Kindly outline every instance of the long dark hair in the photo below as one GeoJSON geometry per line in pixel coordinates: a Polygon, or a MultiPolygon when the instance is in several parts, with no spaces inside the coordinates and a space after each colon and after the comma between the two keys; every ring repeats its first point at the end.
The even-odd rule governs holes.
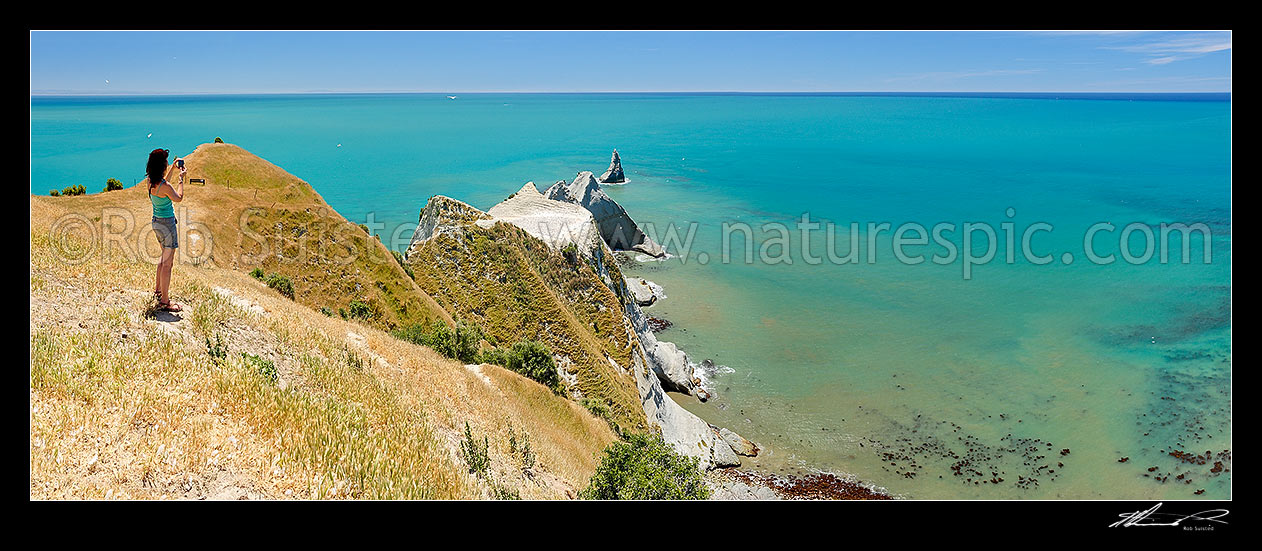
{"type": "Polygon", "coordinates": [[[148,177],[150,189],[163,181],[163,176],[168,166],[167,160],[169,155],[169,150],[159,148],[152,151],[149,156],[146,169],[148,177]]]}

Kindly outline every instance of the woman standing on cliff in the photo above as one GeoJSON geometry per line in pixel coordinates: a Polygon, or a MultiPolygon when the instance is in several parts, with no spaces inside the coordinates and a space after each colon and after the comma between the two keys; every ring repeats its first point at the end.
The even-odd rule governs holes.
{"type": "Polygon", "coordinates": [[[177,221],[174,214],[173,203],[182,201],[184,193],[184,184],[186,172],[183,158],[177,158],[174,163],[168,166],[169,149],[155,149],[150,153],[146,169],[147,175],[146,181],[153,212],[152,226],[162,249],[161,258],[157,268],[155,294],[160,309],[171,312],[179,312],[183,308],[170,301],[169,291],[171,272],[178,243],[177,221]],[[173,187],[167,180],[178,167],[179,171],[178,185],[173,187]]]}

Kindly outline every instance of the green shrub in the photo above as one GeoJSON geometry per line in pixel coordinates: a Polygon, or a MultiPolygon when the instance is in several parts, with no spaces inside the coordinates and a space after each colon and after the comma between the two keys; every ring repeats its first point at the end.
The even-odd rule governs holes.
{"type": "Polygon", "coordinates": [[[591,478],[587,487],[580,492],[580,498],[605,500],[622,499],[648,500],[669,499],[708,499],[710,492],[698,467],[699,459],[682,456],[669,447],[659,435],[648,435],[630,434],[626,441],[614,442],[604,450],[601,463],[591,478]]]}
{"type": "Polygon", "coordinates": [[[86,192],[86,188],[81,184],[76,185],[68,186],[61,190],[61,195],[65,196],[69,196],[84,195],[86,192]]]}
{"type": "Polygon", "coordinates": [[[536,462],[536,457],[534,452],[531,448],[529,434],[524,431],[521,432],[522,438],[519,442],[516,433],[510,423],[509,430],[509,445],[510,453],[520,458],[522,472],[528,476],[533,474],[533,468],[536,462]]]}
{"type": "Polygon", "coordinates": [[[376,311],[367,303],[357,300],[353,300],[349,305],[349,309],[348,314],[350,318],[366,320],[371,320],[377,317],[376,311]]]}
{"type": "Polygon", "coordinates": [[[214,143],[224,143],[224,142],[221,137],[217,137],[214,139],[214,143]]]}
{"type": "Polygon", "coordinates": [[[415,323],[404,327],[391,333],[397,338],[416,344],[421,345],[425,345],[427,336],[427,332],[423,324],[415,323]]]}
{"type": "MultiPolygon", "coordinates": [[[[415,323],[392,332],[392,335],[399,339],[419,345],[427,346],[429,341],[429,331],[423,324],[415,323]]],[[[440,324],[442,321],[435,321],[435,324],[440,324]]]]}
{"type": "Polygon", "coordinates": [[[520,495],[518,491],[514,489],[509,489],[499,484],[493,484],[494,499],[499,500],[521,500],[520,495]]]}
{"type": "Polygon", "coordinates": [[[264,271],[260,268],[256,267],[255,269],[250,272],[250,275],[256,279],[260,280],[264,280],[265,276],[264,271]]]}
{"type": "Polygon", "coordinates": [[[346,357],[346,364],[350,367],[357,370],[362,370],[365,366],[363,359],[348,346],[344,346],[344,350],[346,357]]]}
{"type": "Polygon", "coordinates": [[[566,261],[572,265],[577,265],[579,256],[578,253],[578,249],[576,245],[571,243],[561,249],[561,252],[566,261]]]}
{"type": "Polygon", "coordinates": [[[106,192],[123,189],[123,185],[122,182],[114,178],[107,179],[106,187],[101,191],[106,192]]]}
{"type": "Polygon", "coordinates": [[[340,308],[339,307],[338,312],[341,318],[345,320],[348,319],[348,314],[345,308],[340,308]]]}
{"type": "Polygon", "coordinates": [[[215,342],[212,344],[208,336],[206,339],[206,344],[209,356],[217,363],[221,363],[227,358],[227,348],[224,344],[219,334],[215,334],[215,342]]]}
{"type": "Polygon", "coordinates": [[[434,320],[428,329],[423,324],[413,324],[391,333],[396,337],[412,343],[429,347],[446,357],[456,359],[466,363],[479,361],[479,344],[484,337],[480,328],[474,324],[467,324],[460,320],[456,320],[456,326],[453,330],[440,320],[434,320]]]}
{"type": "Polygon", "coordinates": [[[265,281],[268,287],[275,289],[283,295],[291,299],[295,299],[294,289],[292,281],[289,277],[276,273],[271,273],[266,276],[265,281]]]}
{"type": "Polygon", "coordinates": [[[58,190],[52,189],[54,190],[50,190],[49,195],[54,197],[58,197],[62,195],[61,194],[58,190]]]}
{"type": "Polygon", "coordinates": [[[516,343],[510,348],[497,348],[482,352],[480,359],[483,363],[499,365],[541,383],[559,393],[563,390],[555,361],[549,348],[541,342],[530,340],[524,340],[516,343]]]}
{"type": "Polygon", "coordinates": [[[324,315],[331,317],[333,316],[333,312],[330,307],[325,306],[320,308],[320,312],[324,315]]]}
{"type": "Polygon", "coordinates": [[[471,363],[477,360],[479,352],[479,346],[484,337],[480,328],[475,324],[469,324],[457,319],[455,329],[452,333],[454,347],[454,354],[452,357],[466,363],[471,363]]]}
{"type": "Polygon", "coordinates": [[[510,348],[497,347],[496,348],[484,350],[480,352],[477,361],[481,363],[503,366],[507,365],[509,361],[510,348]]]}
{"type": "Polygon", "coordinates": [[[440,320],[435,320],[429,333],[426,337],[426,345],[443,355],[449,358],[455,358],[458,354],[456,342],[455,332],[440,320]]]}
{"type": "Polygon", "coordinates": [[[466,425],[464,433],[464,438],[460,441],[459,446],[460,455],[465,460],[469,467],[469,472],[484,476],[488,474],[490,464],[488,451],[489,447],[489,440],[484,436],[482,443],[478,443],[473,436],[468,422],[466,420],[466,425]]]}
{"type": "Polygon", "coordinates": [[[255,370],[267,380],[274,384],[278,381],[278,373],[273,362],[255,355],[246,353],[242,353],[243,362],[246,366],[255,370]]]}

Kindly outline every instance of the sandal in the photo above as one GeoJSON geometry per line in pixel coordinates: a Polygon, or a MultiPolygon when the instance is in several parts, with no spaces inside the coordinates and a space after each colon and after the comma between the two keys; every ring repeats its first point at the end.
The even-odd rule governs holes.
{"type": "Polygon", "coordinates": [[[177,304],[174,304],[170,302],[161,302],[161,300],[158,304],[160,310],[171,312],[178,312],[182,311],[182,307],[177,304]]]}

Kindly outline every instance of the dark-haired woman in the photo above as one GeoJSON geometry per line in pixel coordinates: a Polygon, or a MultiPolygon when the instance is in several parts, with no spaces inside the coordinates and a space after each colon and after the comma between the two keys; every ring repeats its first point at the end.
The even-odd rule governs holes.
{"type": "Polygon", "coordinates": [[[182,201],[184,194],[184,184],[186,171],[182,158],[178,158],[168,166],[169,149],[155,149],[149,156],[146,169],[147,175],[146,182],[153,209],[152,225],[162,250],[161,257],[157,269],[155,293],[160,309],[171,312],[181,312],[182,307],[170,301],[169,290],[171,274],[178,242],[177,222],[174,213],[173,203],[182,201]],[[179,173],[177,185],[173,187],[168,181],[178,167],[179,173]]]}

